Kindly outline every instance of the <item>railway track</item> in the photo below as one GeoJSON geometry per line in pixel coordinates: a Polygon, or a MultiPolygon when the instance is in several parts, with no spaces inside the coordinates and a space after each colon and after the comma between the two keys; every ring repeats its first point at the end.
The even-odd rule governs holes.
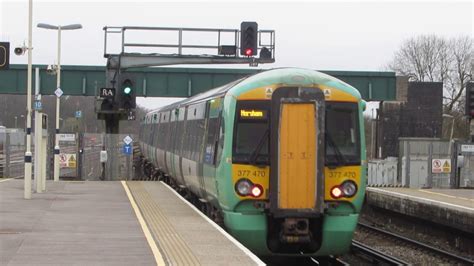
{"type": "Polygon", "coordinates": [[[376,232],[378,234],[392,239],[397,242],[401,242],[406,245],[410,246],[415,250],[420,250],[424,253],[432,254],[435,257],[439,258],[449,264],[474,265],[474,261],[469,259],[435,247],[429,245],[397,234],[372,226],[362,223],[358,223],[359,227],[372,232],[376,232]]]}
{"type": "Polygon", "coordinates": [[[358,255],[362,255],[365,259],[369,261],[373,264],[379,264],[381,263],[391,265],[408,265],[409,263],[396,257],[379,251],[373,248],[358,241],[354,240],[352,242],[351,251],[354,253],[358,255]]]}

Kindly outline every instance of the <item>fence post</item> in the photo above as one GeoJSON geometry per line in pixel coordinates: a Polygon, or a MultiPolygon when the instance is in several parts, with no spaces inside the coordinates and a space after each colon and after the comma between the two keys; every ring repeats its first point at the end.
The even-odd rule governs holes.
{"type": "Polygon", "coordinates": [[[10,160],[11,155],[10,136],[11,132],[6,132],[5,147],[5,166],[4,170],[6,178],[7,177],[11,177],[11,173],[10,160]]]}
{"type": "Polygon", "coordinates": [[[410,177],[410,164],[411,156],[410,151],[411,153],[410,144],[410,140],[406,140],[406,175],[406,184],[409,189],[410,187],[410,177]]]}
{"type": "Polygon", "coordinates": [[[451,158],[451,173],[450,177],[452,181],[453,185],[452,188],[459,188],[459,178],[457,168],[458,170],[458,164],[457,160],[459,152],[459,142],[457,141],[453,141],[450,145],[452,144],[453,146],[451,158]]]}
{"type": "Polygon", "coordinates": [[[77,151],[77,166],[76,164],[77,177],[82,180],[82,175],[83,159],[83,142],[83,133],[78,133],[78,138],[77,136],[78,141],[77,142],[78,146],[77,151]]]}
{"type": "Polygon", "coordinates": [[[427,166],[427,174],[428,172],[427,180],[427,184],[429,188],[432,188],[433,186],[433,176],[432,169],[433,151],[433,143],[431,140],[429,143],[428,159],[427,166]]]}
{"type": "Polygon", "coordinates": [[[0,173],[0,177],[6,177],[5,174],[5,151],[4,153],[5,146],[4,139],[1,139],[2,137],[2,135],[0,135],[0,173]]]}

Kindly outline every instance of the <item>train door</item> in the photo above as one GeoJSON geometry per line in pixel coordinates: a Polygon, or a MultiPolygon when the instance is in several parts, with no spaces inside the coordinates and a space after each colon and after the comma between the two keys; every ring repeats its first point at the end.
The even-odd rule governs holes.
{"type": "Polygon", "coordinates": [[[270,136],[270,145],[271,153],[276,155],[271,157],[270,192],[270,208],[274,215],[286,217],[293,216],[299,217],[322,212],[324,195],[324,182],[323,178],[324,164],[323,158],[324,154],[324,127],[324,95],[319,89],[311,88],[279,88],[273,92],[270,136]]]}

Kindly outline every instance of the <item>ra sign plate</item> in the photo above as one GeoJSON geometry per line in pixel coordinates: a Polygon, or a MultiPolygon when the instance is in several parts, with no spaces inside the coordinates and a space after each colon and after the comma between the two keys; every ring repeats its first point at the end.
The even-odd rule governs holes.
{"type": "Polygon", "coordinates": [[[57,88],[54,93],[55,93],[55,94],[58,98],[62,96],[63,94],[63,90],[62,92],[61,88],[57,88]]]}
{"type": "Polygon", "coordinates": [[[115,94],[115,88],[101,88],[100,91],[100,97],[103,98],[113,98],[115,94]]]}

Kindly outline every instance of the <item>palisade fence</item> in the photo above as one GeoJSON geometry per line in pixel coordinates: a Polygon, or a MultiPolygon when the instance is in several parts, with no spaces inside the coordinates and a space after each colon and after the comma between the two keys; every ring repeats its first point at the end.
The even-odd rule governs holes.
{"type": "Polygon", "coordinates": [[[125,153],[124,145],[126,145],[124,141],[125,137],[128,136],[133,140],[130,146],[133,147],[134,142],[138,142],[138,136],[131,134],[95,134],[88,133],[80,135],[80,144],[79,151],[81,151],[79,157],[80,163],[79,163],[82,180],[132,180],[134,171],[133,166],[133,150],[130,151],[130,154],[125,153]],[[104,147],[107,152],[107,163],[101,163],[100,158],[100,154],[104,147]]]}
{"type": "Polygon", "coordinates": [[[453,168],[453,145],[450,141],[430,138],[399,138],[399,160],[398,164],[399,168],[399,176],[401,179],[401,184],[406,187],[415,188],[451,188],[455,187],[455,178],[453,168]]]}
{"type": "MultiPolygon", "coordinates": [[[[124,146],[124,137],[129,136],[134,140],[129,146],[134,147],[135,142],[138,142],[138,136],[130,134],[105,134],[83,133],[65,133],[64,135],[74,136],[60,141],[60,180],[129,180],[133,179],[133,149],[129,153],[125,153],[124,146]],[[104,164],[100,162],[100,153],[104,148],[107,152],[108,161],[104,164]]],[[[24,174],[24,156],[26,148],[26,140],[25,133],[21,130],[9,129],[0,132],[0,177],[11,178],[23,178],[24,174]]],[[[52,179],[53,175],[52,171],[53,167],[54,159],[52,151],[54,150],[54,135],[49,135],[48,140],[47,163],[47,179],[52,179]]],[[[33,133],[31,150],[34,154],[34,135],[33,133]]],[[[33,155],[33,169],[35,164],[33,155]]]]}
{"type": "MultiPolygon", "coordinates": [[[[18,129],[5,129],[0,132],[0,177],[9,178],[22,178],[24,174],[24,160],[26,145],[26,141],[25,134],[22,130],[18,129]]],[[[33,136],[32,139],[33,142],[33,136]]],[[[32,149],[33,152],[33,146],[32,149]]]]}
{"type": "Polygon", "coordinates": [[[370,160],[368,164],[368,185],[373,186],[400,186],[412,188],[474,188],[474,144],[457,141],[449,142],[451,141],[432,138],[399,138],[399,157],[389,157],[383,160],[370,160]]]}
{"type": "Polygon", "coordinates": [[[457,178],[458,177],[456,181],[458,186],[464,188],[474,188],[474,143],[469,143],[458,141],[460,142],[456,142],[456,148],[455,153],[457,158],[455,168],[457,178]]]}

